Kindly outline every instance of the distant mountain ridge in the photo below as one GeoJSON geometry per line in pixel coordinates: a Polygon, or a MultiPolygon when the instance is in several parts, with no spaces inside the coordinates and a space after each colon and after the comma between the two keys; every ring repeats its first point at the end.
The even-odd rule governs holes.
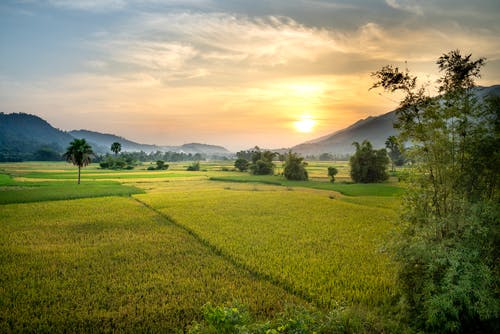
{"type": "Polygon", "coordinates": [[[42,150],[50,150],[53,156],[57,156],[64,152],[69,143],[76,138],[85,138],[90,144],[95,152],[99,154],[110,153],[110,147],[113,142],[119,142],[122,146],[122,151],[143,151],[147,152],[160,151],[165,152],[169,151],[195,154],[198,153],[210,156],[230,156],[232,153],[225,148],[220,146],[197,143],[191,143],[178,146],[163,146],[144,144],[140,144],[119,136],[86,130],[75,130],[67,132],[53,127],[45,120],[35,115],[20,113],[12,113],[10,114],[0,113],[0,161],[24,161],[37,159],[37,153],[42,150]]]}
{"type": "MultiPolygon", "coordinates": [[[[361,142],[364,140],[369,140],[375,148],[380,148],[385,147],[385,141],[389,136],[398,134],[397,130],[392,126],[397,119],[396,110],[377,116],[369,116],[368,118],[359,120],[348,127],[325,136],[302,143],[292,147],[292,151],[297,152],[303,155],[318,155],[322,153],[345,154],[350,154],[354,152],[354,148],[352,144],[354,141],[361,142]]],[[[479,99],[483,99],[489,96],[500,96],[500,84],[488,87],[477,87],[475,94],[479,99]]]]}

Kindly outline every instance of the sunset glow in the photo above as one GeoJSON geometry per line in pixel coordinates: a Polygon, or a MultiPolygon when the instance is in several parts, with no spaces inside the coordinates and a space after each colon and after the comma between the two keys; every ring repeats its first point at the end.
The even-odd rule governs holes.
{"type": "Polygon", "coordinates": [[[500,83],[500,2],[494,0],[475,2],[445,0],[438,3],[405,0],[348,2],[319,0],[315,1],[278,0],[249,2],[195,0],[189,1],[81,0],[63,1],[6,1],[0,7],[0,113],[22,112],[38,115],[62,130],[83,129],[116,134],[141,143],[172,145],[194,142],[222,145],[233,151],[255,146],[272,148],[289,147],[341,129],[363,118],[383,114],[397,107],[396,99],[369,89],[372,83],[370,73],[387,64],[402,67],[407,66],[424,81],[435,81],[439,76],[434,62],[440,55],[453,49],[459,49],[476,57],[486,57],[488,61],[479,84],[487,86],[500,83]],[[301,117],[305,109],[314,114],[314,118],[301,117]]]}
{"type": "Polygon", "coordinates": [[[304,117],[294,123],[294,125],[298,132],[308,133],[312,132],[314,125],[315,127],[316,121],[312,119],[311,118],[310,116],[304,116],[304,117]]]}

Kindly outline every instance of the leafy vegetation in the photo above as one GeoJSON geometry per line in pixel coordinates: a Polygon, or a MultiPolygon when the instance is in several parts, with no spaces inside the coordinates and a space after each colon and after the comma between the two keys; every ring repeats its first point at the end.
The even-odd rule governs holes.
{"type": "Polygon", "coordinates": [[[459,51],[452,51],[438,58],[437,63],[442,74],[437,87],[441,95],[438,100],[427,95],[427,86],[417,87],[417,78],[406,72],[387,65],[373,74],[377,81],[374,85],[392,92],[401,91],[404,95],[398,111],[398,125],[402,141],[411,141],[414,145],[410,153],[418,169],[410,180],[411,184],[410,190],[405,197],[402,219],[403,232],[397,250],[397,258],[400,262],[399,281],[401,285],[409,322],[419,331],[444,333],[495,332],[500,331],[500,286],[499,247],[500,177],[500,156],[498,148],[500,144],[499,97],[483,102],[474,96],[474,82],[485,62],[483,58],[473,60],[471,55],[462,56],[459,51]]]}
{"type": "Polygon", "coordinates": [[[115,155],[116,156],[121,150],[121,144],[118,142],[113,142],[110,148],[111,150],[115,155]]]}
{"type": "Polygon", "coordinates": [[[401,166],[404,164],[405,160],[403,153],[404,149],[402,144],[400,143],[399,142],[396,136],[389,136],[386,141],[385,144],[386,148],[389,150],[388,153],[391,160],[391,164],[392,166],[391,171],[394,172],[395,170],[395,166],[401,166]]]}
{"type": "Polygon", "coordinates": [[[169,164],[164,164],[166,163],[162,160],[158,160],[157,162],[156,160],[156,166],[150,166],[146,169],[151,170],[167,170],[169,168],[169,164]]]}
{"type": "Polygon", "coordinates": [[[196,161],[191,164],[191,165],[187,167],[187,171],[199,171],[200,169],[200,162],[198,161],[196,161]]]}
{"type": "Polygon", "coordinates": [[[239,158],[235,161],[234,165],[239,171],[243,172],[248,170],[250,164],[249,161],[243,158],[239,158]]]}
{"type": "Polygon", "coordinates": [[[63,156],[67,161],[78,167],[78,184],[80,184],[81,168],[90,164],[92,155],[94,154],[90,145],[86,141],[85,139],[76,139],[71,142],[63,156]]]}
{"type": "Polygon", "coordinates": [[[251,154],[251,164],[249,165],[249,169],[253,175],[273,175],[275,166],[273,160],[276,155],[276,153],[269,151],[262,151],[257,147],[251,154]]]}
{"type": "Polygon", "coordinates": [[[308,181],[308,173],[306,169],[307,163],[305,162],[303,157],[301,157],[296,153],[290,151],[286,156],[286,161],[285,159],[283,174],[287,180],[304,181],[308,181]]]}
{"type": "Polygon", "coordinates": [[[387,168],[389,161],[386,150],[384,149],[374,150],[370,142],[365,140],[360,144],[356,142],[352,143],[356,147],[356,151],[350,159],[351,171],[350,175],[353,181],[359,183],[371,183],[384,181],[388,179],[387,168]]]}
{"type": "Polygon", "coordinates": [[[328,175],[330,178],[330,182],[333,183],[335,182],[335,175],[339,173],[338,172],[337,168],[333,167],[334,166],[329,166],[327,170],[328,171],[328,175]]]}

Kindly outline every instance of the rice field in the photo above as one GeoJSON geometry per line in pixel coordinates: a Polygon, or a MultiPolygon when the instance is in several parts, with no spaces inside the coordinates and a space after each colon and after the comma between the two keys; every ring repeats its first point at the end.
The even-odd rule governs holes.
{"type": "MultiPolygon", "coordinates": [[[[201,162],[201,172],[185,172],[186,163],[172,163],[168,171],[146,171],[147,164],[130,171],[101,170],[94,163],[83,170],[81,186],[76,185],[76,168],[66,163],[32,163],[0,164],[0,332],[183,332],[202,317],[202,306],[209,302],[213,305],[227,305],[236,301],[246,306],[257,319],[271,319],[288,307],[298,306],[325,311],[349,308],[364,309],[375,318],[383,314],[397,293],[394,279],[395,271],[387,245],[394,230],[402,187],[395,183],[368,185],[328,182],[326,167],[332,165],[346,169],[346,162],[309,164],[311,182],[287,182],[280,176],[256,177],[231,170],[233,162],[201,162]]],[[[338,174],[343,178],[349,178],[344,170],[338,174]]]]}

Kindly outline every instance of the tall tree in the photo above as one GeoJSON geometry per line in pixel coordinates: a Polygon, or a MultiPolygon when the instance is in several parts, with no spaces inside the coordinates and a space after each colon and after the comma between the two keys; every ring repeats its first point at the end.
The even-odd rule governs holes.
{"type": "Polygon", "coordinates": [[[369,141],[365,140],[360,144],[356,142],[352,143],[356,148],[356,152],[350,159],[351,170],[350,174],[353,181],[359,183],[371,183],[384,181],[388,179],[387,168],[389,161],[386,150],[384,149],[377,150],[373,149],[372,145],[369,141]]]}
{"type": "Polygon", "coordinates": [[[394,166],[402,166],[404,162],[404,159],[402,151],[401,146],[396,136],[389,136],[386,141],[385,144],[386,148],[389,150],[388,153],[391,160],[391,170],[394,172],[395,169],[394,166]]]}
{"type": "Polygon", "coordinates": [[[261,151],[259,147],[255,147],[255,148],[252,152],[251,159],[252,163],[249,166],[251,173],[255,175],[274,175],[274,170],[275,164],[274,166],[273,160],[276,156],[276,152],[266,151],[261,151]]]}
{"type": "Polygon", "coordinates": [[[283,173],[286,179],[290,180],[307,181],[308,179],[308,173],[306,169],[307,164],[304,160],[304,158],[295,153],[290,150],[286,156],[283,173]]]}
{"type": "Polygon", "coordinates": [[[115,153],[115,157],[121,150],[121,144],[119,142],[115,142],[113,143],[112,143],[111,147],[111,151],[115,153]]]}
{"type": "Polygon", "coordinates": [[[404,95],[399,107],[397,126],[400,130],[401,140],[413,143],[409,153],[417,167],[404,200],[404,211],[401,217],[403,228],[397,248],[397,258],[400,262],[399,279],[403,295],[403,303],[409,311],[408,317],[418,331],[446,333],[475,332],[500,332],[500,232],[499,228],[500,196],[499,182],[500,146],[499,106],[498,98],[487,101],[479,100],[474,93],[475,82],[485,61],[482,57],[473,61],[471,55],[462,56],[457,49],[439,57],[437,64],[442,74],[437,89],[441,95],[434,99],[426,93],[429,89],[425,86],[417,87],[417,77],[411,75],[409,71],[387,66],[372,74],[377,79],[373,87],[381,87],[391,92],[401,91],[404,95]]]}
{"type": "Polygon", "coordinates": [[[91,158],[94,154],[94,153],[91,147],[86,141],[85,139],[74,139],[70,144],[67,149],[63,156],[67,161],[73,163],[73,165],[78,166],[78,184],[80,184],[81,170],[82,167],[86,166],[91,163],[91,158]]]}

